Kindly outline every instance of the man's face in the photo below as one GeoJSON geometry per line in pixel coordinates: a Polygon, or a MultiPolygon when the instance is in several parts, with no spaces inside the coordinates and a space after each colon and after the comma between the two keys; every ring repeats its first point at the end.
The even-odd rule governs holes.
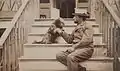
{"type": "Polygon", "coordinates": [[[82,22],[82,18],[79,17],[75,15],[73,19],[74,19],[74,23],[80,24],[82,22]]]}

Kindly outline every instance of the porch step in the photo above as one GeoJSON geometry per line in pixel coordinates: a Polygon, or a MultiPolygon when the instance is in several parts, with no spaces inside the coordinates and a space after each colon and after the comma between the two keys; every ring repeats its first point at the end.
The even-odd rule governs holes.
{"type": "Polygon", "coordinates": [[[13,18],[16,12],[17,11],[0,11],[0,21],[11,21],[13,18]]]}
{"type": "MultiPolygon", "coordinates": [[[[61,51],[64,51],[70,47],[72,47],[72,44],[25,44],[24,47],[24,57],[27,58],[36,58],[49,59],[50,58],[51,59],[55,59],[56,58],[56,54],[61,51]]],[[[104,48],[105,45],[95,45],[94,50],[93,57],[100,56],[106,56],[107,48],[104,48]]]]}
{"type": "MultiPolygon", "coordinates": [[[[52,21],[56,19],[47,18],[45,19],[40,18],[36,18],[35,21],[35,22],[38,21],[52,21]]],[[[65,22],[66,21],[74,21],[73,18],[63,18],[65,22]]],[[[87,18],[86,21],[96,21],[96,19],[91,18],[87,18]]]]}
{"type": "MultiPolygon", "coordinates": [[[[51,19],[47,18],[49,19],[35,19],[35,24],[49,24],[54,23],[52,22],[56,19],[51,19]]],[[[73,18],[66,18],[64,19],[63,17],[65,25],[68,24],[74,24],[74,22],[73,18]]],[[[92,25],[92,23],[95,24],[96,24],[95,21],[95,19],[87,19],[87,22],[91,23],[92,25]]]]}
{"type": "Polygon", "coordinates": [[[9,21],[0,21],[0,28],[8,28],[11,24],[11,22],[9,21]]]}
{"type": "Polygon", "coordinates": [[[5,22],[7,21],[10,22],[13,18],[14,17],[0,17],[0,22],[2,21],[6,21],[5,22]]]}
{"type": "MultiPolygon", "coordinates": [[[[39,33],[43,33],[47,32],[47,31],[51,24],[42,24],[38,23],[40,24],[32,24],[31,32],[35,32],[34,33],[36,32],[39,33]],[[35,31],[38,30],[40,31],[35,31]],[[43,32],[43,30],[44,30],[44,31],[43,32]]],[[[67,24],[64,26],[64,30],[69,33],[71,33],[77,25],[75,24],[67,24]]],[[[94,31],[94,33],[98,33],[99,31],[99,25],[97,24],[92,23],[91,26],[93,27],[94,31]]]]}
{"type": "MultiPolygon", "coordinates": [[[[31,61],[57,61],[56,58],[33,58],[21,56],[23,57],[19,58],[19,61],[24,61],[22,62],[31,61]]],[[[95,57],[92,57],[88,60],[86,61],[96,61],[107,62],[111,62],[115,59],[114,58],[105,56],[99,56],[95,57]]],[[[120,61],[120,58],[119,59],[120,61]]]]}
{"type": "MultiPolygon", "coordinates": [[[[37,23],[33,24],[32,23],[32,27],[48,27],[52,24],[47,23],[49,24],[43,24],[39,23],[35,24],[37,23]]],[[[64,28],[65,27],[76,27],[78,25],[74,24],[65,24],[64,28]]],[[[90,22],[90,23],[92,26],[93,27],[99,27],[99,24],[95,24],[94,22],[90,22]]],[[[68,20],[68,22],[69,22],[69,21],[68,20]]],[[[72,22],[72,21],[71,20],[71,22],[72,22]]]]}
{"type": "MultiPolygon", "coordinates": [[[[73,45],[71,44],[64,44],[66,43],[62,44],[32,44],[26,43],[28,44],[24,44],[24,46],[31,47],[71,47],[73,45]]],[[[94,45],[94,47],[103,47],[107,45],[103,43],[104,44],[94,45]]]]}
{"type": "MultiPolygon", "coordinates": [[[[43,40],[42,39],[44,35],[45,34],[37,33],[29,33],[28,38],[28,43],[31,43],[36,40],[37,41],[43,40]]],[[[102,44],[102,35],[104,34],[101,33],[97,33],[99,34],[94,34],[93,36],[94,44],[102,44]]],[[[61,37],[58,38],[59,43],[66,43],[66,41],[61,37]]],[[[36,31],[37,31],[37,30],[36,29],[36,31]]],[[[44,33],[45,33],[45,32],[44,31],[44,33]]]]}
{"type": "MultiPolygon", "coordinates": [[[[35,59],[25,58],[21,58],[20,61],[20,71],[67,71],[67,67],[57,61],[46,61],[42,60],[41,62],[41,59],[35,59]]],[[[102,60],[101,57],[99,61],[99,58],[92,58],[89,60],[81,63],[81,65],[87,68],[87,71],[113,71],[113,68],[111,59],[107,58],[103,58],[102,60]]]]}
{"type": "Polygon", "coordinates": [[[0,11],[0,18],[9,17],[9,18],[13,18],[17,11],[0,11]]]}
{"type": "Polygon", "coordinates": [[[78,7],[80,8],[75,8],[75,13],[87,13],[87,7],[78,7]]]}
{"type": "Polygon", "coordinates": [[[77,3],[77,5],[78,7],[76,8],[88,8],[89,4],[88,2],[79,2],[81,3],[77,3]]]}

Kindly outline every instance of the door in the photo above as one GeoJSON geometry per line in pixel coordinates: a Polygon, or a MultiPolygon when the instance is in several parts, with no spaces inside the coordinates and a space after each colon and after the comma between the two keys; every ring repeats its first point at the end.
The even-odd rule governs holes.
{"type": "Polygon", "coordinates": [[[74,16],[71,14],[75,12],[74,7],[75,9],[75,0],[61,0],[60,5],[60,17],[65,18],[72,18],[74,16]]]}

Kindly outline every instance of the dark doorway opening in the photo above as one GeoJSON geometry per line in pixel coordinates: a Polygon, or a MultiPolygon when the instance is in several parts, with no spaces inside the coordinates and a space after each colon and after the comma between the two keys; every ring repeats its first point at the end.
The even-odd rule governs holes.
{"type": "Polygon", "coordinates": [[[61,0],[59,10],[60,8],[60,17],[65,18],[73,18],[72,12],[73,14],[75,11],[74,7],[75,9],[75,0],[61,0]]]}
{"type": "Polygon", "coordinates": [[[7,28],[0,28],[0,37],[1,37],[6,29],[7,28]]]}
{"type": "Polygon", "coordinates": [[[50,0],[40,0],[40,3],[50,3],[50,0]]]}

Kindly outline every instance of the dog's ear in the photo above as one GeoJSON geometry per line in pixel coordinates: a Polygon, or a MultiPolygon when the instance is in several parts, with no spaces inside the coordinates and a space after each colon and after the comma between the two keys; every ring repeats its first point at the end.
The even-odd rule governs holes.
{"type": "Polygon", "coordinates": [[[61,22],[62,23],[65,25],[64,22],[65,22],[63,18],[59,18],[59,19],[61,22]]]}

